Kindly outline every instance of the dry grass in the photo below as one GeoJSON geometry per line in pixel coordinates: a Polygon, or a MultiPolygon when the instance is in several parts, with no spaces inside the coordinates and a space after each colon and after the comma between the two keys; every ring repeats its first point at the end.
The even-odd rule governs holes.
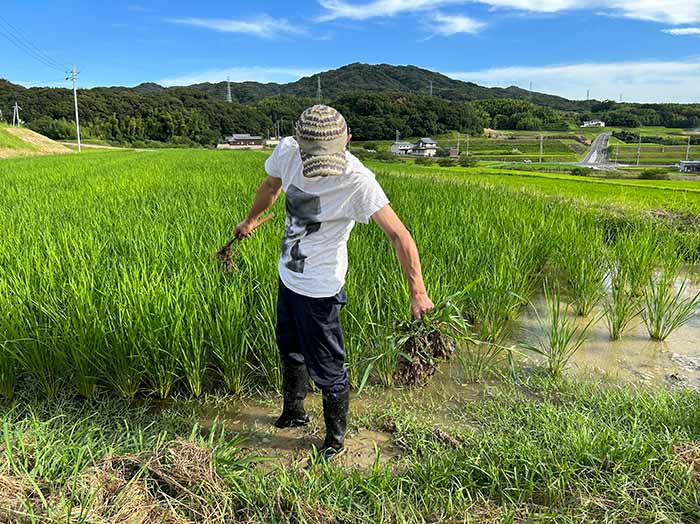
{"type": "Polygon", "coordinates": [[[220,508],[211,503],[212,497],[217,500],[226,500],[226,485],[215,469],[212,450],[184,440],[175,440],[158,450],[137,454],[106,457],[82,472],[74,493],[53,493],[49,496],[39,493],[31,484],[8,473],[0,473],[0,522],[11,524],[23,522],[31,515],[36,520],[53,522],[65,513],[65,501],[77,498],[91,501],[89,508],[74,508],[72,512],[77,522],[81,517],[84,522],[106,524],[181,524],[218,522],[221,516],[220,508]]]}
{"type": "Polygon", "coordinates": [[[28,145],[26,149],[0,148],[0,159],[9,158],[20,156],[34,156],[73,153],[70,149],[54,141],[27,128],[13,127],[9,127],[2,130],[18,138],[28,145]]]}

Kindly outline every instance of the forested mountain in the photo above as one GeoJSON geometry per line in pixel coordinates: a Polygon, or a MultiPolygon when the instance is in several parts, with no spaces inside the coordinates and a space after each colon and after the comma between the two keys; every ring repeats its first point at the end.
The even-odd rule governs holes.
{"type": "MultiPolygon", "coordinates": [[[[393,138],[397,130],[404,136],[431,135],[453,130],[480,133],[483,128],[537,130],[563,130],[584,119],[601,118],[615,126],[665,125],[671,127],[700,128],[700,105],[662,104],[620,104],[609,101],[572,101],[559,97],[527,91],[516,87],[488,88],[472,83],[455,80],[441,74],[410,66],[352,64],[336,70],[321,73],[324,102],[337,106],[345,115],[356,139],[372,140],[393,138]],[[433,96],[428,95],[432,81],[433,96]]],[[[225,103],[226,83],[166,88],[154,83],[146,83],[133,87],[104,87],[79,90],[81,121],[85,136],[114,142],[138,144],[153,141],[187,145],[213,145],[226,134],[244,132],[268,135],[279,122],[283,134],[291,134],[293,122],[304,108],[315,102],[318,74],[287,84],[245,82],[231,84],[234,103],[225,103]]],[[[0,79],[0,108],[7,119],[16,100],[22,108],[21,118],[33,129],[55,139],[74,138],[72,92],[64,88],[28,88],[0,79]]]]}

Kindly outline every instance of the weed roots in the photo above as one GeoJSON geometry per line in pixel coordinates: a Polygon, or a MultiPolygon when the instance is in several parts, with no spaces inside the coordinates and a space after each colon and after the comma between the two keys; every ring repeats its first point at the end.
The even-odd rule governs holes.
{"type": "Polygon", "coordinates": [[[439,331],[431,331],[427,333],[414,334],[407,339],[399,356],[394,377],[395,383],[408,386],[417,386],[422,384],[429,378],[435,374],[440,360],[448,360],[455,349],[455,341],[439,331]]]}

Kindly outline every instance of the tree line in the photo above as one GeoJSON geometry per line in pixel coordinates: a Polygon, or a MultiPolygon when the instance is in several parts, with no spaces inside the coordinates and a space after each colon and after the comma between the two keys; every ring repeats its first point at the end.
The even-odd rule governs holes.
{"type": "MultiPolygon", "coordinates": [[[[431,136],[453,131],[480,134],[484,128],[526,130],[565,130],[584,119],[601,118],[613,126],[634,127],[645,125],[692,128],[700,127],[700,105],[660,104],[648,105],[595,102],[588,105],[590,111],[580,113],[551,108],[520,99],[500,98],[470,101],[451,101],[440,97],[414,93],[357,91],[340,94],[323,101],[337,107],[345,116],[356,140],[391,140],[397,131],[403,136],[431,136]]],[[[250,103],[228,103],[206,90],[196,87],[163,89],[103,88],[85,89],[78,92],[83,137],[116,143],[137,144],[165,143],[169,144],[211,146],[221,141],[224,136],[234,133],[248,133],[270,137],[277,125],[283,135],[293,134],[293,124],[303,109],[316,102],[314,98],[285,94],[272,95],[250,103]]],[[[16,100],[22,108],[21,117],[29,127],[53,139],[75,139],[72,92],[68,89],[52,88],[26,88],[0,80],[0,108],[6,116],[16,100]]]]}

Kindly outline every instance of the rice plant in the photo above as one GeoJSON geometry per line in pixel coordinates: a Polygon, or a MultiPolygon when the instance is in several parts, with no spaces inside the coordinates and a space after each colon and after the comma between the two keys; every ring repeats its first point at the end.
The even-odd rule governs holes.
{"type": "MultiPolygon", "coordinates": [[[[563,274],[568,287],[570,302],[578,316],[587,317],[604,296],[604,281],[606,273],[605,254],[605,249],[600,228],[583,220],[580,224],[570,225],[561,236],[560,243],[557,249],[556,261],[563,274]]],[[[583,217],[572,217],[575,220],[583,217]]]]}
{"type": "Polygon", "coordinates": [[[513,374],[515,370],[513,348],[497,344],[486,342],[479,340],[471,340],[459,345],[457,352],[458,359],[466,382],[479,382],[488,376],[499,372],[505,362],[513,374]]]}
{"type": "Polygon", "coordinates": [[[535,309],[539,325],[543,333],[540,337],[537,345],[526,344],[523,347],[545,358],[548,371],[554,377],[561,377],[570,360],[587,340],[589,330],[595,321],[595,318],[590,319],[583,327],[579,327],[575,319],[571,314],[569,306],[562,307],[560,291],[556,286],[553,291],[549,291],[545,282],[544,293],[547,309],[547,319],[542,319],[535,309]]]}
{"type": "Polygon", "coordinates": [[[676,288],[675,284],[679,273],[680,263],[678,259],[666,264],[657,278],[651,278],[644,292],[643,303],[644,307],[642,315],[649,334],[652,339],[658,341],[664,341],[675,331],[689,322],[693,317],[700,303],[700,293],[684,298],[687,288],[687,280],[683,280],[676,288]]]}
{"type": "MultiPolygon", "coordinates": [[[[275,339],[276,270],[284,211],[276,208],[274,220],[236,248],[236,273],[223,273],[210,257],[226,241],[234,224],[247,212],[266,155],[254,152],[163,151],[139,156],[115,151],[94,156],[50,157],[0,162],[0,341],[14,341],[2,345],[0,387],[7,396],[23,380],[50,396],[64,388],[87,397],[101,387],[129,399],[144,393],[166,398],[175,391],[195,396],[222,383],[232,393],[280,387],[280,364],[275,339]]],[[[474,378],[501,356],[489,353],[505,343],[541,277],[562,278],[579,314],[589,314],[602,295],[604,247],[598,214],[536,195],[472,184],[465,191],[465,181],[400,172],[387,165],[377,175],[419,246],[426,284],[431,296],[447,297],[478,281],[458,305],[462,317],[485,344],[467,348],[474,378]]],[[[379,228],[358,226],[349,240],[348,304],[341,313],[348,355],[348,370],[354,387],[371,381],[391,385],[399,355],[394,320],[407,317],[409,298],[405,280],[392,249],[379,228]]],[[[634,275],[647,274],[650,262],[658,257],[652,249],[635,252],[636,234],[652,236],[630,221],[625,267],[634,275]]],[[[654,243],[673,234],[665,229],[654,232],[654,243]]]]}
{"type": "Polygon", "coordinates": [[[609,332],[611,341],[618,341],[634,319],[640,315],[642,310],[640,298],[636,293],[633,280],[628,269],[620,264],[616,259],[609,262],[610,295],[604,300],[603,313],[609,332]]]}

